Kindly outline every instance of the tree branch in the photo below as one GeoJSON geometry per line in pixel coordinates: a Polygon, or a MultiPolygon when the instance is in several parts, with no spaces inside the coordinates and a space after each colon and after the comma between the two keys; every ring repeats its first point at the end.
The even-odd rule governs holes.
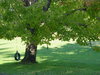
{"type": "Polygon", "coordinates": [[[78,23],[79,26],[84,26],[82,27],[87,28],[87,25],[86,24],[78,23]]]}
{"type": "Polygon", "coordinates": [[[39,0],[23,0],[23,1],[25,4],[23,5],[27,7],[33,4],[39,0]]]}
{"type": "Polygon", "coordinates": [[[67,14],[67,16],[72,14],[77,11],[86,11],[88,9],[84,8],[78,8],[80,9],[75,9],[73,10],[69,13],[65,13],[66,16],[67,14]]]}
{"type": "Polygon", "coordinates": [[[26,28],[28,28],[26,29],[30,31],[33,36],[35,29],[30,27],[30,23],[29,25],[28,23],[26,28]]]}
{"type": "Polygon", "coordinates": [[[97,20],[100,20],[100,17],[96,17],[97,20]]]}
{"type": "Polygon", "coordinates": [[[51,4],[51,0],[48,0],[47,3],[47,5],[45,6],[43,6],[43,11],[48,11],[48,9],[49,9],[51,4]]]}

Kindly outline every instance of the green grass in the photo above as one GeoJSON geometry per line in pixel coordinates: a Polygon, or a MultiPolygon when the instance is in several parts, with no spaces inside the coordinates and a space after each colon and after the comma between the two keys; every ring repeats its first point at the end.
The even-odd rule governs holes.
{"type": "Polygon", "coordinates": [[[57,40],[53,42],[51,46],[50,45],[48,50],[45,45],[39,46],[38,47],[38,51],[37,58],[38,64],[22,64],[14,60],[13,56],[17,49],[21,54],[22,55],[21,59],[22,59],[24,54],[25,46],[18,37],[17,39],[16,39],[12,41],[2,40],[1,38],[0,43],[0,75],[100,75],[100,52],[96,52],[89,47],[87,46],[80,46],[80,45],[67,42],[62,42],[57,40]]]}
{"type": "Polygon", "coordinates": [[[91,48],[95,51],[100,52],[100,46],[94,46],[91,48]]]}

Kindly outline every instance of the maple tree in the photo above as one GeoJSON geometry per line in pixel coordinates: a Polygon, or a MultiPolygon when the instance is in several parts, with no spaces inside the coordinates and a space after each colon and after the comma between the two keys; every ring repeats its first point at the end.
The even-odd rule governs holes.
{"type": "Polygon", "coordinates": [[[22,41],[24,41],[26,44],[26,50],[24,60],[23,58],[22,62],[30,63],[28,62],[36,63],[37,45],[40,44],[49,44],[50,41],[56,39],[62,40],[64,41],[68,41],[71,39],[76,40],[76,42],[80,44],[85,45],[90,41],[100,40],[100,1],[98,0],[22,0],[0,0],[0,38],[11,40],[17,37],[21,37],[22,41]]]}

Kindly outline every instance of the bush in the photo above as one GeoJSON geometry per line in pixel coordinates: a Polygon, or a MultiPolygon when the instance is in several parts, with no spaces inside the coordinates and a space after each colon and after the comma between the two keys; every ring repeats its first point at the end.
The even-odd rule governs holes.
{"type": "Polygon", "coordinates": [[[100,52],[100,46],[94,46],[91,48],[95,51],[100,52]]]}

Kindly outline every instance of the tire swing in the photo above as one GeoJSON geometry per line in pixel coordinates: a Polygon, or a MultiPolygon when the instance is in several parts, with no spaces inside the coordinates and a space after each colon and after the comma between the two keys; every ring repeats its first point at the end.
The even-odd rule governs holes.
{"type": "Polygon", "coordinates": [[[14,56],[15,60],[18,61],[20,60],[20,54],[17,50],[14,56]]]}
{"type": "MultiPolygon", "coordinates": [[[[17,49],[16,52],[14,55],[14,59],[17,61],[21,60],[20,59],[20,55],[21,56],[19,52],[18,51],[17,49]]],[[[15,38],[16,45],[15,43],[16,49],[20,46],[17,44],[18,38],[15,38]]]]}

